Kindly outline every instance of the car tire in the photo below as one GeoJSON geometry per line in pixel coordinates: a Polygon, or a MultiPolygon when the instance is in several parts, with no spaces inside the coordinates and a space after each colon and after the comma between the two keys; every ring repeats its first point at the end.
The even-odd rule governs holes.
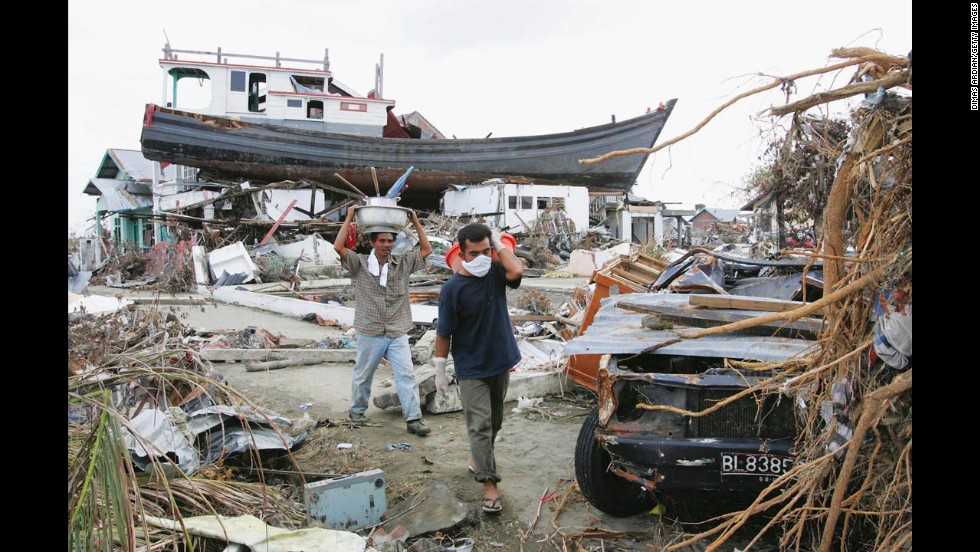
{"type": "Polygon", "coordinates": [[[580,430],[577,440],[575,452],[575,474],[580,490],[588,501],[594,506],[605,513],[618,517],[626,517],[650,510],[657,502],[655,497],[635,483],[630,482],[608,471],[611,458],[595,438],[595,432],[598,425],[598,412],[595,408],[587,417],[580,430]]]}

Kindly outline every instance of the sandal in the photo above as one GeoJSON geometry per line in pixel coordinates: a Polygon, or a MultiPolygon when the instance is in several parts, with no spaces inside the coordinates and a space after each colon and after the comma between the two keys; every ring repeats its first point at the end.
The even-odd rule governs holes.
{"type": "Polygon", "coordinates": [[[492,513],[497,513],[501,511],[502,507],[501,499],[499,496],[495,498],[484,497],[482,504],[482,511],[492,513]]]}
{"type": "Polygon", "coordinates": [[[468,465],[467,468],[469,472],[470,473],[474,475],[476,474],[476,470],[472,465],[468,465]]]}

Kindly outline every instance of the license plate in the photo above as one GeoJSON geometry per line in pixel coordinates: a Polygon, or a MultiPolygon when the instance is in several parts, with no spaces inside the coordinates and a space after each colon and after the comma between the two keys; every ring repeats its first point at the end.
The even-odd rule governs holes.
{"type": "Polygon", "coordinates": [[[721,453],[721,476],[777,476],[781,475],[790,469],[794,462],[792,457],[775,455],[763,453],[721,453]]]}

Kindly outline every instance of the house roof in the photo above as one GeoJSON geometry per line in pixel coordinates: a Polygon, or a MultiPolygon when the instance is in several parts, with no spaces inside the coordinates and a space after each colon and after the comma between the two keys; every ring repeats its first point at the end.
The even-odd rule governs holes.
{"type": "Polygon", "coordinates": [[[736,218],[740,213],[739,209],[704,208],[703,208],[696,213],[690,220],[692,221],[705,212],[706,212],[717,220],[726,223],[734,222],[736,218]]]}
{"type": "Polygon", "coordinates": [[[147,208],[151,208],[153,204],[152,197],[152,185],[147,183],[112,179],[95,178],[90,180],[83,193],[95,196],[102,196],[105,201],[106,209],[111,212],[129,211],[147,208]]]}
{"type": "Polygon", "coordinates": [[[741,207],[741,210],[745,211],[749,211],[754,210],[757,204],[762,203],[768,202],[771,196],[772,192],[763,192],[763,193],[754,198],[741,207]]]}
{"type": "MultiPolygon", "coordinates": [[[[133,150],[114,148],[108,148],[95,177],[101,179],[109,179],[132,180],[142,182],[153,182],[153,161],[146,159],[139,150],[133,150]],[[122,175],[117,174],[121,171],[122,175]]],[[[176,167],[171,164],[165,164],[161,172],[161,181],[169,181],[176,179],[176,167]]]]}
{"type": "Polygon", "coordinates": [[[412,113],[400,115],[398,118],[406,123],[415,125],[421,129],[423,134],[422,139],[444,139],[446,138],[436,127],[417,111],[410,112],[412,113]]]}
{"type": "Polygon", "coordinates": [[[656,202],[647,199],[641,196],[635,195],[627,192],[626,197],[626,203],[633,205],[643,205],[650,206],[655,205],[656,202]]]}

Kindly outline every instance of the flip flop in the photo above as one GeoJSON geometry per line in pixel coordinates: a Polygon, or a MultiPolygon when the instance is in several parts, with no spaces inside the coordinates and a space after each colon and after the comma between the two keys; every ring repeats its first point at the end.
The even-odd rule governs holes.
{"type": "Polygon", "coordinates": [[[470,473],[474,475],[476,474],[476,470],[472,465],[468,465],[467,468],[467,469],[470,473]]]}
{"type": "Polygon", "coordinates": [[[492,499],[488,497],[483,497],[482,509],[484,512],[493,513],[497,513],[501,511],[502,507],[501,499],[498,495],[498,497],[492,499]]]}

